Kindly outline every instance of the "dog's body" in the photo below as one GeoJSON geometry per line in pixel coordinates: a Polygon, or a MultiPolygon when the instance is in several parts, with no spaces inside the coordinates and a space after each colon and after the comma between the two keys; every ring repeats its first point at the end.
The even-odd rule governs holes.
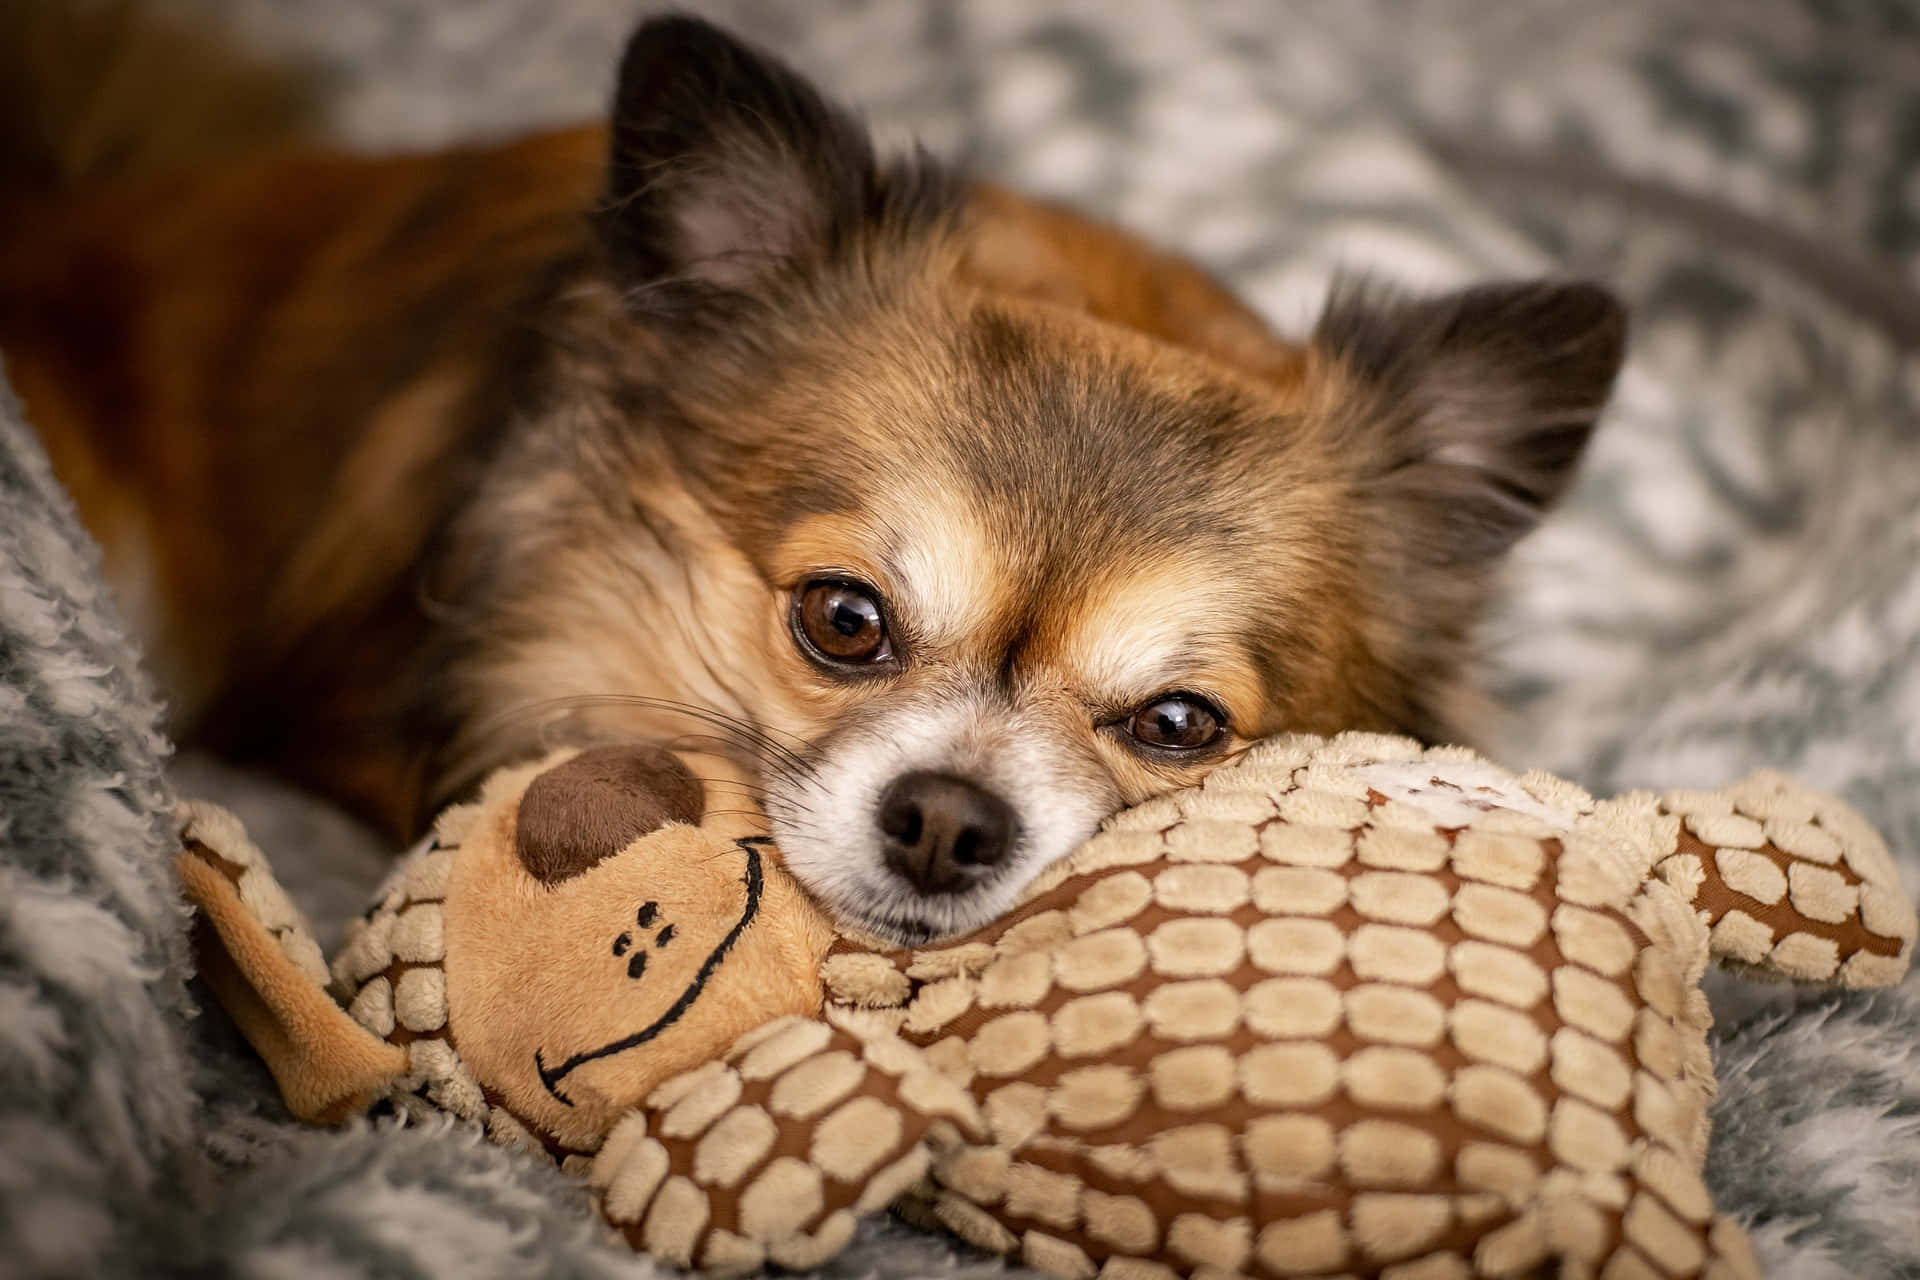
{"type": "Polygon", "coordinates": [[[382,158],[272,150],[221,169],[0,201],[0,351],[174,697],[180,725],[310,782],[398,829],[548,732],[563,708],[585,735],[676,740],[707,732],[765,808],[794,872],[846,918],[904,939],[984,921],[1114,807],[1203,772],[1258,735],[1365,727],[1453,737],[1472,695],[1462,668],[1487,569],[1562,488],[1620,360],[1620,311],[1591,286],[1510,286],[1417,303],[1354,291],[1334,300],[1311,342],[1285,343],[1200,271],[1110,228],[915,161],[879,163],[859,130],[788,71],[691,19],[647,23],[628,49],[611,131],[583,128],[449,154],[382,158]]]}
{"type": "Polygon", "coordinates": [[[110,186],[23,211],[0,243],[0,341],[11,377],[86,523],[104,545],[110,582],[144,639],[178,727],[289,768],[397,829],[415,821],[424,766],[415,709],[431,707],[415,663],[429,631],[412,571],[505,420],[518,348],[559,263],[582,255],[605,143],[597,128],[451,155],[366,158],[314,151],[272,152],[219,170],[110,186]]]}

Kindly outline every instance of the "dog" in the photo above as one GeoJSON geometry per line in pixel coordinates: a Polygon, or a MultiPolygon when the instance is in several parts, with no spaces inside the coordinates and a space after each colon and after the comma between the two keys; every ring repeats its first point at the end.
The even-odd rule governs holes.
{"type": "Polygon", "coordinates": [[[796,877],[849,926],[915,943],[982,925],[1118,807],[1199,779],[1265,734],[1373,729],[1458,741],[1478,724],[1470,642],[1494,566],[1566,488],[1623,357],[1624,309],[1603,286],[1575,281],[1502,282],[1424,298],[1365,283],[1337,286],[1310,335],[1286,340],[1193,264],[1108,225],[960,174],[923,154],[881,157],[856,120],[782,62],[703,21],[674,15],[643,21],[624,50],[609,122],[432,154],[362,156],[291,141],[140,165],[137,140],[62,170],[58,121],[10,138],[0,205],[0,352],[168,694],[175,731],[314,786],[399,835],[499,764],[566,734],[696,747],[764,820],[796,877]]]}

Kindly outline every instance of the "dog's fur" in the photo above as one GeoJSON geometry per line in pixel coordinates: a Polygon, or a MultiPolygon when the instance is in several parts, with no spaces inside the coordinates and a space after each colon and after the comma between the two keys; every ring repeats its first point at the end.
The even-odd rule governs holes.
{"type": "Polygon", "coordinates": [[[1199,270],[1111,228],[956,175],[923,156],[878,161],[862,129],[781,65],[696,21],[647,22],[626,50],[610,130],[589,127],[441,154],[373,158],[281,145],[208,167],[60,182],[56,129],[13,140],[15,185],[0,195],[0,350],[172,694],[178,728],[295,775],[399,830],[551,732],[562,710],[576,733],[695,742],[703,734],[765,808],[793,871],[842,916],[900,938],[978,925],[1116,806],[1197,777],[1261,734],[1367,727],[1454,739],[1472,730],[1468,643],[1491,567],[1563,489],[1622,358],[1623,314],[1605,291],[1579,283],[1490,286],[1425,301],[1349,286],[1304,343],[1285,342],[1199,270]],[[883,865],[873,815],[888,781],[916,768],[968,778],[1009,805],[1020,832],[1004,865],[965,894],[919,895],[883,865]],[[885,675],[829,674],[801,654],[789,625],[795,587],[818,576],[853,577],[880,590],[901,662],[885,675]],[[1194,752],[1151,751],[1124,732],[1130,712],[1173,690],[1203,694],[1227,715],[1223,740],[1194,752]]]}

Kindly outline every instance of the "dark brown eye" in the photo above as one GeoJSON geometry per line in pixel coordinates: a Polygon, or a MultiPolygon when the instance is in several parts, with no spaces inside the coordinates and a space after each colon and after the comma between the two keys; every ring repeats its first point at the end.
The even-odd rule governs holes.
{"type": "Polygon", "coordinates": [[[883,612],[874,594],[860,585],[841,580],[817,580],[803,584],[796,593],[793,615],[797,638],[819,659],[836,665],[867,666],[890,660],[893,656],[883,612]]]}
{"type": "Polygon", "coordinates": [[[1203,698],[1189,694],[1176,694],[1161,698],[1136,710],[1126,724],[1129,733],[1140,743],[1163,750],[1188,751],[1213,745],[1224,732],[1224,714],[1203,698]]]}

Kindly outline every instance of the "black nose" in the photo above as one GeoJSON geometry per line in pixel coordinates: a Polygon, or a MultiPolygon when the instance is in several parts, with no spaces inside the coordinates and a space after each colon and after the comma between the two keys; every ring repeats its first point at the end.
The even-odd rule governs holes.
{"type": "Polygon", "coordinates": [[[965,891],[986,876],[1006,855],[1012,843],[1016,825],[1012,811],[1000,798],[965,780],[932,772],[912,772],[898,777],[883,794],[878,813],[887,865],[925,894],[949,894],[965,891]]]}

